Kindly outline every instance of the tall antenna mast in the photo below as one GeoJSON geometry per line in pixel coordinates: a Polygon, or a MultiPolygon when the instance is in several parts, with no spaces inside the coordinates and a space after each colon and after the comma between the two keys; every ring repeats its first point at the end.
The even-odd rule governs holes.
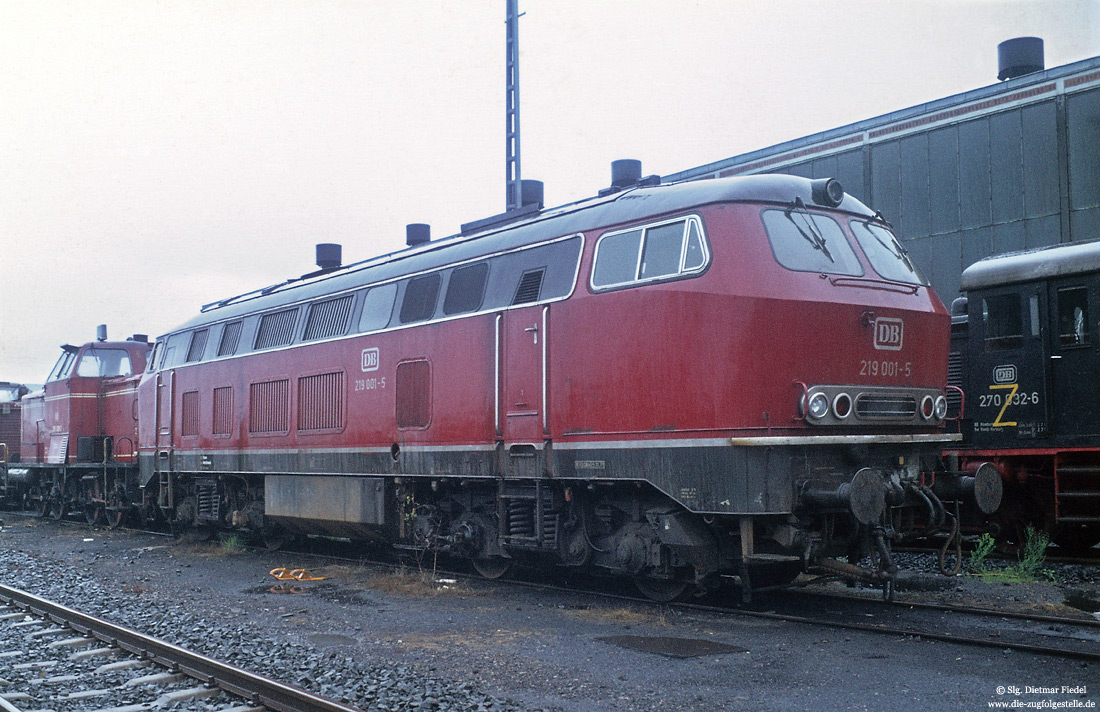
{"type": "Polygon", "coordinates": [[[520,124],[519,71],[518,56],[518,0],[506,0],[506,210],[511,210],[521,207],[520,124]]]}

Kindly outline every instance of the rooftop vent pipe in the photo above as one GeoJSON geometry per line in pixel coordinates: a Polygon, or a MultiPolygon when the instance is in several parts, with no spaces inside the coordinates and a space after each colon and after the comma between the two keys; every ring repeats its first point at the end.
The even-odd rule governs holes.
{"type": "Polygon", "coordinates": [[[319,268],[323,270],[335,269],[341,266],[342,262],[342,248],[340,244],[328,243],[320,243],[316,245],[316,263],[319,268]]]}
{"type": "Polygon", "coordinates": [[[611,186],[615,188],[624,188],[636,184],[641,180],[642,174],[641,160],[629,159],[620,159],[611,162],[612,178],[611,186]]]}
{"type": "Polygon", "coordinates": [[[536,205],[539,210],[543,209],[544,199],[544,185],[542,181],[523,179],[521,182],[521,207],[532,205],[536,205]]]}
{"type": "Polygon", "coordinates": [[[411,247],[424,244],[430,241],[430,224],[414,223],[406,225],[406,244],[411,247]]]}
{"type": "Polygon", "coordinates": [[[998,46],[998,80],[1006,80],[1045,70],[1043,39],[1036,37],[1020,37],[1001,42],[998,46]]]}

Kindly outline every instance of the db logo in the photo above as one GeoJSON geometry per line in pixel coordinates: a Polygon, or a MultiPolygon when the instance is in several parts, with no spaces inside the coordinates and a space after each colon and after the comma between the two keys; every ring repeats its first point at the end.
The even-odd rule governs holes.
{"type": "Polygon", "coordinates": [[[379,367],[379,349],[375,347],[375,348],[363,349],[361,356],[361,370],[364,372],[376,371],[379,367]]]}
{"type": "Polygon", "coordinates": [[[903,342],[903,321],[897,318],[879,317],[874,320],[874,348],[880,350],[901,351],[903,342]]]}
{"type": "Polygon", "coordinates": [[[995,384],[1012,384],[1017,382],[1017,370],[1015,365],[1008,365],[1001,365],[994,368],[993,373],[993,379],[995,384]]]}

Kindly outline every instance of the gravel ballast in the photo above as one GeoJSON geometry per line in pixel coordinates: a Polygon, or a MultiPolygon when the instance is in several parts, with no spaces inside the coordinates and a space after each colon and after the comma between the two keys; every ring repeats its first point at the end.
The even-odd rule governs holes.
{"type": "MultiPolygon", "coordinates": [[[[364,710],[550,711],[717,710],[882,710],[916,706],[929,709],[987,709],[991,701],[1006,701],[995,690],[1003,685],[1086,685],[1085,699],[1100,702],[1099,674],[1082,663],[1017,653],[731,617],[720,617],[605,601],[587,594],[558,594],[477,582],[443,583],[432,592],[396,590],[379,584],[371,570],[321,561],[304,554],[245,551],[226,543],[184,544],[149,534],[91,529],[5,515],[9,526],[0,532],[0,581],[5,583],[364,710]],[[633,637],[708,641],[726,652],[675,659],[615,645],[608,641],[633,637]],[[323,581],[280,584],[268,572],[276,567],[309,568],[323,581]]],[[[1070,586],[1056,582],[1019,588],[959,578],[934,593],[940,599],[1057,609],[1070,586]]],[[[1073,586],[1087,598],[1098,588],[1094,570],[1082,570],[1073,586]]]]}

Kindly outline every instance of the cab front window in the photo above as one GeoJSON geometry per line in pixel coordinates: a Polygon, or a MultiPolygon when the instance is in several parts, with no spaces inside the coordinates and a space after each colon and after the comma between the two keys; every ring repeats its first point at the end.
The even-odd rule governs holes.
{"type": "Polygon", "coordinates": [[[82,377],[106,377],[129,376],[133,372],[128,352],[124,349],[98,348],[93,347],[86,350],[80,358],[77,368],[76,375],[82,377]]]}

